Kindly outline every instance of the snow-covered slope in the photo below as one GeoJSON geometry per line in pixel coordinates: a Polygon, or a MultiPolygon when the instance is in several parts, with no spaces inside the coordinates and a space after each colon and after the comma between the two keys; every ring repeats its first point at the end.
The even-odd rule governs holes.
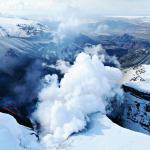
{"type": "Polygon", "coordinates": [[[5,150],[41,150],[42,148],[38,142],[34,132],[27,128],[18,124],[15,119],[11,116],[6,114],[0,113],[0,149],[5,150]]]}
{"type": "Polygon", "coordinates": [[[53,144],[50,140],[49,142],[50,144],[45,147],[38,143],[33,131],[31,131],[22,126],[19,125],[11,116],[4,114],[0,113],[0,147],[4,150],[57,150],[84,150],[82,149],[91,150],[100,150],[98,149],[107,150],[121,150],[119,149],[126,150],[149,150],[150,141],[150,137],[146,135],[139,133],[134,132],[123,128],[113,123],[104,115],[100,113],[93,114],[91,117],[90,123],[85,130],[80,133],[76,134],[75,134],[70,137],[65,141],[60,143],[58,141],[54,141],[53,144]]]}
{"type": "Polygon", "coordinates": [[[125,129],[113,123],[105,116],[100,114],[101,113],[96,113],[98,114],[94,114],[91,119],[91,123],[89,124],[88,129],[81,133],[74,135],[71,137],[66,141],[63,144],[57,145],[57,149],[61,150],[65,149],[74,150],[101,150],[99,149],[106,150],[149,150],[150,142],[150,137],[146,135],[125,129]]]}

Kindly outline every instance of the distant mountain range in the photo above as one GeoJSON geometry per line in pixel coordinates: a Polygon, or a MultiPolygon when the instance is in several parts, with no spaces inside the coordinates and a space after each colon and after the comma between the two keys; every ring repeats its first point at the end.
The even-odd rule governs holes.
{"type": "MultiPolygon", "coordinates": [[[[80,31],[76,34],[76,30],[70,34],[69,38],[65,39],[60,43],[55,43],[53,40],[54,33],[58,30],[52,27],[54,23],[50,22],[38,22],[30,20],[25,19],[11,18],[5,18],[1,17],[0,22],[0,57],[2,61],[5,55],[7,59],[11,55],[13,57],[22,56],[50,60],[53,62],[58,59],[63,59],[67,60],[72,61],[79,52],[83,51],[84,48],[91,45],[96,45],[101,44],[102,46],[110,56],[115,55],[118,59],[122,67],[128,67],[136,65],[143,63],[150,64],[149,57],[150,40],[149,42],[150,32],[148,26],[150,23],[146,17],[145,21],[144,18],[139,19],[117,18],[102,18],[99,22],[82,24],[79,27],[80,31]]],[[[55,23],[55,27],[57,25],[59,28],[59,23],[55,23]]]]}

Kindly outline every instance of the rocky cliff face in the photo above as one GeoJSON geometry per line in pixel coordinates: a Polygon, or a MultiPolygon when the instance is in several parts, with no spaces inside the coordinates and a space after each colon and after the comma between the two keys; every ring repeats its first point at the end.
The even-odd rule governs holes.
{"type": "Polygon", "coordinates": [[[142,93],[137,91],[137,92],[136,96],[133,92],[125,93],[125,97],[124,112],[122,118],[122,125],[127,128],[140,132],[147,133],[145,134],[150,134],[150,99],[143,99],[143,95],[146,93],[142,93]]]}
{"type": "Polygon", "coordinates": [[[124,95],[124,102],[120,105],[116,102],[118,101],[113,100],[110,107],[115,108],[110,112],[112,113],[108,113],[108,115],[111,119],[111,120],[119,125],[128,129],[150,135],[150,97],[149,99],[145,96],[149,95],[146,93],[144,93],[135,89],[128,87],[123,87],[125,92],[124,95]],[[145,97],[147,98],[145,99],[144,99],[145,97]]]}

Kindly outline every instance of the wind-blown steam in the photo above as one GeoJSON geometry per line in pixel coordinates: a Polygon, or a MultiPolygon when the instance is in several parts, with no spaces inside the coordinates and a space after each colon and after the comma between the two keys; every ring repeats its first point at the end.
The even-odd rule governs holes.
{"type": "Polygon", "coordinates": [[[51,146],[50,145],[51,138],[61,139],[65,139],[69,137],[73,133],[79,132],[85,128],[89,119],[88,116],[89,114],[97,112],[105,113],[105,107],[107,104],[107,99],[111,99],[117,94],[122,94],[122,90],[120,88],[119,81],[122,76],[122,74],[120,70],[116,68],[111,67],[107,67],[103,65],[96,55],[90,56],[84,53],[82,53],[77,56],[76,60],[62,79],[59,85],[57,75],[51,75],[53,76],[47,75],[43,80],[43,88],[39,94],[40,103],[38,104],[38,108],[34,115],[34,119],[38,121],[41,125],[42,131],[41,137],[43,137],[42,140],[47,146],[51,146]]]}
{"type": "Polygon", "coordinates": [[[90,56],[97,55],[101,61],[105,64],[110,64],[107,66],[115,66],[119,68],[120,68],[120,64],[116,57],[117,56],[109,56],[106,52],[104,48],[103,48],[101,44],[97,44],[99,45],[94,45],[87,47],[84,48],[84,52],[90,55],[90,56]]]}

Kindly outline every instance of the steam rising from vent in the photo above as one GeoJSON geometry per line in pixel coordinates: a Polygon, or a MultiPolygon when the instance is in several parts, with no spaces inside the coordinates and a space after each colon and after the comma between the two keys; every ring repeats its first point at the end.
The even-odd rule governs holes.
{"type": "Polygon", "coordinates": [[[103,61],[104,61],[104,57],[105,51],[100,44],[99,45],[95,45],[97,46],[93,45],[89,47],[87,47],[84,49],[85,53],[89,54],[91,56],[95,55],[99,56],[99,58],[103,61]]]}
{"type": "Polygon", "coordinates": [[[39,94],[40,104],[39,102],[37,111],[33,114],[33,118],[40,123],[42,129],[42,133],[41,135],[43,143],[49,147],[53,138],[56,139],[65,139],[69,137],[73,133],[77,133],[85,128],[90,118],[88,116],[92,113],[100,112],[105,114],[105,107],[110,99],[117,95],[122,96],[122,90],[120,89],[119,80],[121,79],[122,75],[121,71],[117,68],[109,67],[104,66],[103,64],[96,55],[90,56],[84,53],[80,53],[77,57],[75,63],[69,69],[60,82],[59,84],[57,75],[48,75],[42,80],[43,88],[39,94]]]}
{"type": "Polygon", "coordinates": [[[104,48],[103,48],[101,44],[97,44],[99,45],[94,45],[87,47],[84,48],[84,52],[90,55],[90,56],[97,55],[100,60],[105,64],[109,64],[109,66],[115,66],[119,68],[120,66],[120,64],[116,57],[117,56],[109,56],[106,52],[104,48]]]}
{"type": "Polygon", "coordinates": [[[57,30],[53,32],[53,38],[54,36],[53,41],[54,43],[61,44],[63,42],[68,42],[76,37],[80,33],[81,29],[80,25],[81,23],[78,19],[74,18],[70,18],[72,19],[68,19],[67,22],[61,22],[59,25],[57,30]]]}

